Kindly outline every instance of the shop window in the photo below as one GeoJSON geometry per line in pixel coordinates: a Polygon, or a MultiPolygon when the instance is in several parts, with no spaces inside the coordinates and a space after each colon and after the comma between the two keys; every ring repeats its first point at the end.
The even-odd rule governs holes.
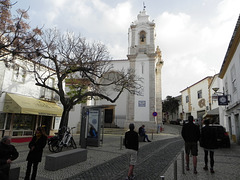
{"type": "Polygon", "coordinates": [[[11,135],[16,136],[28,136],[33,134],[35,122],[36,116],[34,115],[15,114],[15,117],[13,121],[13,134],[11,135]]]}
{"type": "Polygon", "coordinates": [[[19,114],[15,114],[15,117],[13,123],[13,130],[22,130],[20,129],[27,130],[32,130],[34,126],[35,122],[35,117],[37,116],[31,115],[19,114]]]}

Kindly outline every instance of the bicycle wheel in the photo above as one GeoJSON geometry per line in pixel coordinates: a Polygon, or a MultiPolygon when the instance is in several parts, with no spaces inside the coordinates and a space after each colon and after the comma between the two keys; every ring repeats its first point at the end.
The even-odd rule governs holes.
{"type": "Polygon", "coordinates": [[[50,143],[48,147],[50,152],[54,152],[52,148],[52,145],[50,143]]]}
{"type": "Polygon", "coordinates": [[[77,147],[77,146],[73,138],[71,137],[70,143],[71,145],[70,146],[74,148],[72,149],[76,149],[77,147]]]}
{"type": "Polygon", "coordinates": [[[60,140],[56,140],[55,142],[51,144],[51,148],[53,152],[57,153],[61,151],[62,151],[62,146],[60,145],[61,141],[60,140]]]}
{"type": "Polygon", "coordinates": [[[53,138],[48,139],[48,147],[50,152],[54,152],[52,146],[57,143],[57,138],[55,137],[51,137],[53,138]]]}

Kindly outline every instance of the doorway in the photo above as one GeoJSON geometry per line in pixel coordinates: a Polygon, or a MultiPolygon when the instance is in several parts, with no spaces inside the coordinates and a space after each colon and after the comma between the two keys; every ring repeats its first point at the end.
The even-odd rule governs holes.
{"type": "Polygon", "coordinates": [[[53,117],[51,116],[42,116],[41,126],[44,127],[46,134],[49,135],[50,133],[52,122],[53,117]]]}
{"type": "Polygon", "coordinates": [[[235,119],[235,123],[236,129],[235,128],[236,132],[236,140],[238,145],[240,145],[240,126],[239,122],[240,124],[239,119],[239,114],[235,114],[237,115],[234,115],[235,119]]]}

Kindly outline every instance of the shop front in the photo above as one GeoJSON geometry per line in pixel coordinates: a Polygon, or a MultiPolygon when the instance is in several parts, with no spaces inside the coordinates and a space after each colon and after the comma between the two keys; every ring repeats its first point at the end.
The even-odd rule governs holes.
{"type": "Polygon", "coordinates": [[[63,109],[56,104],[57,103],[45,101],[34,98],[13,94],[7,93],[5,97],[5,103],[4,101],[3,111],[0,115],[0,129],[2,136],[6,135],[14,137],[25,137],[33,135],[36,128],[40,126],[44,127],[47,134],[51,135],[55,125],[55,120],[59,118],[62,114],[63,109]]]}

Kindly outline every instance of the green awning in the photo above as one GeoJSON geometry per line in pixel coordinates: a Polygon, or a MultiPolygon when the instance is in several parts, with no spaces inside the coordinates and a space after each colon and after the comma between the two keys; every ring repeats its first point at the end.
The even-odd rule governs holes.
{"type": "Polygon", "coordinates": [[[3,111],[7,113],[11,113],[28,114],[40,115],[51,116],[61,116],[63,111],[63,109],[55,103],[41,100],[30,97],[29,97],[13,94],[6,93],[5,101],[3,111]]]}

